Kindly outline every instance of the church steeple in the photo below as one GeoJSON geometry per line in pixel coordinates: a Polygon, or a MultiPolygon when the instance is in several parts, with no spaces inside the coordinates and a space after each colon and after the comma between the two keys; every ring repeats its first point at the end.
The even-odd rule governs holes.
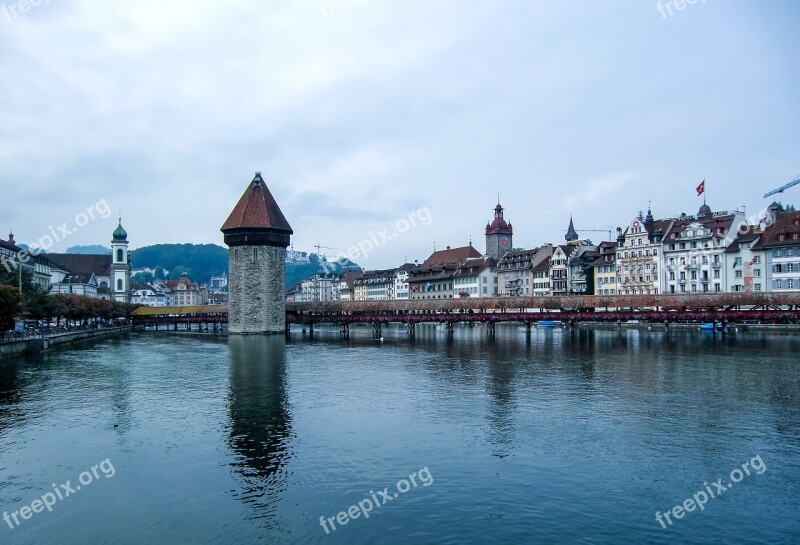
{"type": "Polygon", "coordinates": [[[564,239],[568,242],[572,242],[573,241],[578,240],[579,237],[574,227],[573,220],[571,216],[567,232],[564,239]]]}
{"type": "Polygon", "coordinates": [[[129,243],[127,239],[128,234],[122,226],[120,217],[117,227],[112,234],[111,249],[112,247],[112,259],[110,275],[111,276],[110,297],[114,300],[126,303],[130,302],[131,288],[130,278],[131,272],[128,249],[129,243]]]}

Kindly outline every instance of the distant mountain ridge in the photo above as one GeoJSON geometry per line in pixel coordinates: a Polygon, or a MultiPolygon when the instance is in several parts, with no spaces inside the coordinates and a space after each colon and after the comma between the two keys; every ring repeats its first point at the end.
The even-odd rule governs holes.
{"type": "Polygon", "coordinates": [[[94,244],[96,245],[79,245],[68,247],[65,252],[69,254],[81,254],[104,255],[112,255],[112,249],[104,246],[94,244]]]}

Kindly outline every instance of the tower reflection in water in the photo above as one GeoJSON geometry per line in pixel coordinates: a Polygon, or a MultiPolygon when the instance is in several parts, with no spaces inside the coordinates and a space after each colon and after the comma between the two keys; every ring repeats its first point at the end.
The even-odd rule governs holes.
{"type": "Polygon", "coordinates": [[[287,402],[285,338],[279,335],[263,336],[237,336],[229,337],[231,360],[229,398],[230,428],[229,443],[235,459],[232,465],[237,478],[241,484],[239,489],[233,491],[235,497],[251,507],[255,512],[254,518],[272,518],[278,498],[286,491],[286,476],[284,466],[291,456],[288,447],[291,440],[291,419],[287,402]]]}

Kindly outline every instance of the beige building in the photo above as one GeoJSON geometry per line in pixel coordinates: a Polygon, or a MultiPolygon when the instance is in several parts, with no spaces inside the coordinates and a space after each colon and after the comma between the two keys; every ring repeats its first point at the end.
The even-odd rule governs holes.
{"type": "Polygon", "coordinates": [[[618,228],[616,259],[618,268],[617,285],[617,293],[626,295],[645,294],[660,294],[660,285],[662,242],[664,235],[671,227],[674,220],[654,220],[652,213],[649,209],[646,217],[640,213],[638,217],[634,218],[626,229],[618,228]]]}
{"type": "Polygon", "coordinates": [[[617,242],[606,241],[601,243],[598,248],[599,256],[592,265],[594,269],[594,282],[596,295],[617,295],[617,266],[616,262],[617,242]]]}

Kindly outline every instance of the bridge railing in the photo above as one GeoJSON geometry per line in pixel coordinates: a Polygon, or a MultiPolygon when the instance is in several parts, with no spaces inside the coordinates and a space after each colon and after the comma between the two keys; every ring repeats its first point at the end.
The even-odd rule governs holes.
{"type": "Polygon", "coordinates": [[[748,307],[752,308],[767,307],[790,309],[800,307],[800,292],[794,293],[729,293],[695,294],[625,295],[606,296],[580,295],[536,297],[525,297],[515,296],[484,298],[420,299],[382,301],[336,301],[287,303],[287,311],[300,312],[333,313],[337,312],[356,313],[385,311],[424,312],[479,311],[537,310],[541,311],[627,309],[682,310],[748,307]]]}

